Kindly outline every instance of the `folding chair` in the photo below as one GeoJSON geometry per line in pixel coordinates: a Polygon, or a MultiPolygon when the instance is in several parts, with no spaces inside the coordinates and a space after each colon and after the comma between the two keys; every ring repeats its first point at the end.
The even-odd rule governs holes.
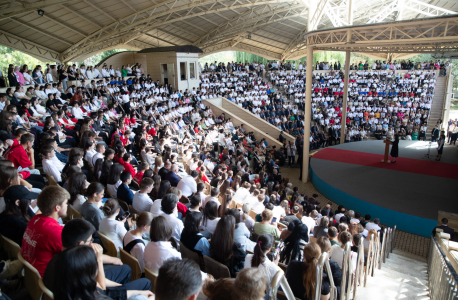
{"type": "Polygon", "coordinates": [[[145,273],[145,278],[150,280],[152,284],[151,285],[151,292],[153,292],[154,294],[155,290],[156,282],[158,275],[149,269],[150,268],[144,267],[145,273]]]}
{"type": "Polygon", "coordinates": [[[204,269],[205,266],[201,260],[201,259],[197,253],[189,249],[180,241],[179,240],[180,250],[182,258],[187,258],[194,261],[200,266],[202,271],[206,270],[204,269]]]}
{"type": "Polygon", "coordinates": [[[256,212],[255,212],[251,210],[249,211],[249,215],[254,221],[256,218],[256,214],[257,216],[256,212]]]}
{"type": "Polygon", "coordinates": [[[1,236],[3,240],[3,248],[8,255],[8,258],[11,259],[17,259],[18,257],[18,255],[21,251],[21,249],[19,245],[10,239],[4,236],[1,236]]]}
{"type": "Polygon", "coordinates": [[[118,257],[118,253],[115,245],[113,241],[112,241],[105,235],[102,232],[98,231],[98,233],[105,249],[107,249],[107,253],[105,253],[109,256],[116,257],[118,257]]]}
{"type": "Polygon", "coordinates": [[[129,208],[128,204],[124,201],[119,199],[117,199],[118,202],[121,207],[125,212],[129,212],[129,208]]]}
{"type": "Polygon", "coordinates": [[[204,258],[206,273],[211,274],[216,279],[226,278],[230,278],[231,276],[229,269],[224,265],[209,257],[204,255],[204,258]]]}
{"type": "Polygon", "coordinates": [[[81,213],[75,209],[70,205],[68,205],[67,210],[67,215],[69,218],[70,219],[77,219],[75,218],[83,219],[83,217],[81,213]]]}
{"type": "Polygon", "coordinates": [[[129,210],[131,214],[135,214],[134,213],[139,215],[141,213],[139,212],[138,211],[134,209],[132,205],[129,205],[129,210]]]}
{"type": "Polygon", "coordinates": [[[39,281],[41,277],[38,271],[28,262],[22,257],[21,253],[18,254],[18,258],[24,265],[24,274],[25,272],[24,280],[24,284],[32,299],[35,300],[40,300],[43,293],[42,290],[39,285],[39,281]]]}
{"type": "Polygon", "coordinates": [[[140,278],[142,274],[141,267],[137,259],[122,248],[119,248],[120,258],[123,263],[124,264],[128,265],[131,269],[131,276],[130,281],[133,281],[140,278]]]}
{"type": "Polygon", "coordinates": [[[52,300],[54,299],[53,294],[44,284],[41,278],[40,277],[38,284],[39,282],[39,286],[43,293],[42,300],[52,300]]]}

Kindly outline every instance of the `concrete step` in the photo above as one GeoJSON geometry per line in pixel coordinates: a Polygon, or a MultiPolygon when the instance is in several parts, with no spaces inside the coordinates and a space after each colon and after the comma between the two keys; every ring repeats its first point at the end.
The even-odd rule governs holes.
{"type": "Polygon", "coordinates": [[[366,288],[359,286],[356,299],[384,300],[391,299],[413,299],[424,300],[429,299],[427,284],[427,265],[425,259],[403,251],[395,250],[394,251],[382,266],[381,270],[376,269],[374,277],[368,277],[366,288]]]}

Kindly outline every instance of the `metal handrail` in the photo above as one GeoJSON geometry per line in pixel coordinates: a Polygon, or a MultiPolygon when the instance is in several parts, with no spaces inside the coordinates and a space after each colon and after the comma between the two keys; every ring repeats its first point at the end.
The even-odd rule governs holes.
{"type": "Polygon", "coordinates": [[[430,248],[428,258],[428,279],[429,295],[431,299],[450,300],[454,300],[458,298],[458,275],[438,242],[434,236],[431,236],[430,248]]]}
{"type": "Polygon", "coordinates": [[[323,270],[325,266],[328,277],[330,285],[330,300],[335,300],[337,297],[337,289],[334,283],[334,282],[331,269],[329,262],[329,257],[327,252],[325,252],[321,254],[321,255],[316,268],[316,275],[315,296],[315,300],[320,299],[321,295],[321,291],[323,275],[323,270]]]}
{"type": "Polygon", "coordinates": [[[285,294],[285,295],[288,300],[294,300],[296,299],[288,283],[284,274],[283,270],[279,269],[272,280],[271,284],[270,293],[270,299],[277,299],[277,296],[278,288],[281,284],[282,289],[285,294]]]}
{"type": "Polygon", "coordinates": [[[394,225],[391,238],[391,253],[392,253],[394,248],[394,244],[396,229],[396,225],[394,225]]]}
{"type": "MultiPolygon", "coordinates": [[[[387,241],[387,230],[388,229],[384,228],[383,233],[383,237],[381,247],[381,262],[385,263],[386,262],[386,258],[385,254],[387,241]]],[[[379,266],[379,269],[381,269],[381,263],[379,266]]]]}
{"type": "MultiPolygon", "coordinates": [[[[376,253],[375,266],[374,271],[378,266],[378,269],[381,269],[381,245],[380,236],[380,232],[377,232],[377,239],[375,244],[376,248],[376,253]]],[[[372,276],[374,276],[373,274],[372,276]]]]}
{"type": "Polygon", "coordinates": [[[386,247],[385,252],[385,256],[387,260],[389,258],[389,254],[391,251],[391,243],[392,233],[392,229],[388,227],[387,232],[386,247]]]}
{"type": "Polygon", "coordinates": [[[351,242],[347,242],[344,247],[344,256],[342,264],[342,272],[341,291],[341,295],[340,300],[350,300],[352,267],[351,264],[351,242]],[[349,280],[350,284],[346,284],[349,280]]]}
{"type": "Polygon", "coordinates": [[[373,276],[373,270],[375,263],[375,257],[376,255],[375,250],[375,246],[374,235],[371,235],[369,243],[369,245],[367,257],[367,265],[364,274],[364,281],[363,286],[366,287],[367,283],[367,278],[368,274],[372,274],[370,275],[373,276]]]}
{"type": "Polygon", "coordinates": [[[357,295],[357,288],[359,283],[360,285],[362,276],[365,272],[364,265],[364,248],[363,239],[360,239],[358,247],[357,265],[356,267],[354,284],[353,291],[353,299],[356,299],[357,295]]]}

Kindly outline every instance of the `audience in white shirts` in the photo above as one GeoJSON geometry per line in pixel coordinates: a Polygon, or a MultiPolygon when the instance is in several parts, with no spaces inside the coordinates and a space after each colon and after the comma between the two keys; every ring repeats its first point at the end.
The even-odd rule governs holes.
{"type": "Polygon", "coordinates": [[[152,178],[146,177],[147,178],[143,178],[140,184],[140,190],[136,193],[135,194],[132,203],[133,208],[139,212],[150,211],[153,204],[153,202],[149,196],[148,193],[150,193],[153,187],[154,182],[152,178]]]}

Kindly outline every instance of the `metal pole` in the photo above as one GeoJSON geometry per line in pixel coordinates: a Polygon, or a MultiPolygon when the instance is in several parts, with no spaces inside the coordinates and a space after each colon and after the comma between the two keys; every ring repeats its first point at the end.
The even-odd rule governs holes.
{"type": "Polygon", "coordinates": [[[303,167],[302,172],[302,182],[308,182],[309,166],[309,146],[310,132],[311,110],[311,102],[313,70],[313,46],[307,46],[307,55],[306,78],[306,95],[305,106],[304,127],[304,131],[303,154],[302,161],[303,167]]]}
{"type": "Polygon", "coordinates": [[[346,124],[347,108],[348,94],[349,76],[350,60],[350,56],[351,52],[347,49],[346,54],[345,65],[344,80],[345,78],[344,85],[343,103],[342,108],[341,129],[340,144],[342,144],[345,142],[346,124]]]}

